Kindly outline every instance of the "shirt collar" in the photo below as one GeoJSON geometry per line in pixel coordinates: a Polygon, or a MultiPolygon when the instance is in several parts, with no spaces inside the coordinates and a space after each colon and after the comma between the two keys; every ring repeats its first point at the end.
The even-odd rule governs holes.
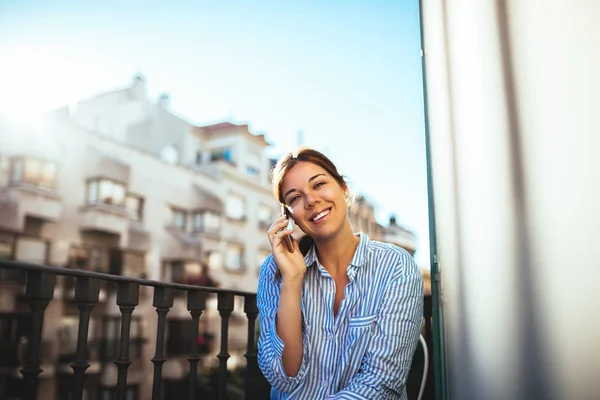
{"type": "MultiPolygon", "coordinates": [[[[354,269],[364,266],[368,259],[368,251],[370,239],[365,233],[359,233],[359,243],[350,264],[350,266],[356,267],[351,269],[354,269]]],[[[304,258],[307,268],[317,264],[317,259],[316,252],[314,244],[313,244],[304,258]]]]}
{"type": "Polygon", "coordinates": [[[370,239],[365,233],[359,233],[359,243],[356,250],[354,255],[350,263],[351,266],[360,267],[364,266],[368,259],[368,251],[370,239]]]}

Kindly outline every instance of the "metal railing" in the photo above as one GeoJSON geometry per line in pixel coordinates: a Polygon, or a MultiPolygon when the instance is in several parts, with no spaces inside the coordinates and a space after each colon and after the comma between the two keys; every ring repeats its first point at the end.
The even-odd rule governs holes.
{"type": "Polygon", "coordinates": [[[92,310],[98,304],[101,282],[109,282],[116,286],[116,304],[119,308],[121,321],[118,342],[117,358],[114,362],[117,368],[116,400],[126,400],[128,369],[131,363],[130,354],[130,328],[133,312],[140,301],[140,287],[151,287],[153,291],[153,306],[156,310],[157,318],[156,346],[154,356],[151,360],[153,364],[153,375],[152,400],[161,399],[163,364],[167,361],[165,353],[165,335],[168,313],[173,306],[176,291],[183,291],[187,297],[187,309],[190,314],[193,329],[191,351],[187,359],[189,363],[189,378],[188,399],[197,398],[198,364],[201,360],[198,341],[200,318],[206,307],[206,295],[212,293],[217,295],[217,307],[221,320],[221,334],[218,372],[217,399],[226,399],[228,370],[227,362],[230,357],[228,350],[229,318],[234,308],[235,295],[244,297],[244,311],[248,319],[245,380],[245,399],[255,399],[256,378],[260,376],[257,361],[257,351],[255,343],[257,310],[256,293],[225,289],[155,281],[81,270],[62,268],[15,261],[0,260],[0,270],[25,271],[26,279],[23,300],[31,310],[28,325],[27,344],[21,372],[23,379],[23,400],[36,400],[38,380],[41,373],[41,349],[45,310],[54,297],[57,276],[67,276],[76,278],[73,302],[78,307],[79,317],[75,357],[70,365],[73,371],[72,400],[82,400],[86,370],[90,367],[88,356],[88,334],[92,310]]]}

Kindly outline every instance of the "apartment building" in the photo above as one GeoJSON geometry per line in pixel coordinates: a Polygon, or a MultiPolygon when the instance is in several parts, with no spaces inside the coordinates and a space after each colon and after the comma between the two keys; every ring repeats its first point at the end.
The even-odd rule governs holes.
{"type": "MultiPolygon", "coordinates": [[[[214,282],[225,287],[252,291],[256,289],[259,266],[270,251],[265,231],[279,210],[272,197],[268,180],[270,162],[264,151],[268,144],[263,135],[252,135],[247,126],[227,123],[201,127],[194,126],[169,111],[167,95],[154,102],[148,100],[144,78],[137,76],[129,86],[80,102],[74,110],[58,109],[36,127],[21,127],[6,121],[0,121],[0,257],[137,277],[198,284],[214,282]]],[[[75,351],[78,312],[73,304],[74,281],[67,279],[58,283],[55,298],[45,313],[43,381],[39,389],[46,399],[58,398],[68,390],[71,369],[68,365],[75,351]]],[[[111,397],[116,383],[116,368],[112,361],[116,356],[121,316],[115,305],[115,288],[103,287],[99,304],[94,309],[89,337],[91,350],[86,393],[89,399],[111,397]]],[[[132,363],[128,380],[131,398],[147,398],[156,328],[155,310],[151,306],[151,293],[143,293],[132,324],[132,363]]],[[[182,379],[187,370],[186,349],[176,345],[185,339],[188,314],[183,299],[177,299],[169,315],[167,345],[169,359],[164,368],[165,379],[182,379]]],[[[22,339],[17,332],[23,325],[18,321],[26,310],[21,302],[22,277],[17,274],[5,274],[0,281],[0,334],[13,335],[16,342],[22,339]]],[[[245,348],[246,320],[234,316],[241,313],[241,302],[233,314],[230,340],[231,366],[237,365],[245,348]]],[[[213,348],[218,349],[218,318],[215,301],[211,299],[202,321],[202,333],[216,338],[213,348]]],[[[1,372],[12,386],[19,385],[18,371],[1,372]]]]}
{"type": "Polygon", "coordinates": [[[349,216],[352,227],[355,232],[364,232],[373,240],[382,240],[383,227],[377,222],[375,214],[375,205],[362,194],[356,194],[349,211],[349,216]]]}
{"type": "MultiPolygon", "coordinates": [[[[5,258],[149,279],[208,285],[214,284],[233,289],[256,291],[259,266],[271,251],[265,231],[280,212],[271,192],[268,173],[274,164],[264,152],[269,144],[264,136],[251,133],[248,126],[224,122],[207,126],[195,126],[170,111],[168,95],[162,95],[155,101],[149,99],[144,78],[137,75],[127,87],[98,95],[77,104],[74,108],[56,110],[39,125],[27,127],[0,120],[0,257],[5,258]]],[[[42,382],[39,388],[45,399],[61,398],[70,390],[72,371],[69,365],[75,353],[78,312],[73,302],[74,279],[64,279],[57,284],[55,299],[46,310],[42,382]]],[[[101,289],[100,302],[93,310],[90,328],[90,366],[86,383],[86,399],[109,398],[114,394],[117,372],[113,362],[117,355],[121,313],[115,304],[115,288],[108,285],[101,289]]],[[[0,386],[17,388],[21,381],[17,363],[22,355],[27,310],[22,301],[23,275],[3,272],[0,281],[0,342],[17,344],[18,350],[2,349],[13,360],[4,367],[0,364],[0,386]]],[[[143,291],[132,322],[128,399],[149,398],[156,325],[156,316],[150,292],[143,291]]],[[[190,318],[183,298],[178,297],[168,315],[166,344],[168,359],[163,368],[166,391],[180,383],[187,373],[189,348],[182,344],[191,343],[190,318]]],[[[414,235],[395,224],[395,219],[385,228],[377,223],[373,204],[359,195],[349,213],[354,230],[365,232],[373,239],[394,242],[414,253],[414,235]]],[[[220,335],[216,299],[210,298],[199,328],[206,344],[205,368],[215,361],[220,335]]],[[[245,364],[246,322],[240,301],[232,314],[229,339],[230,367],[245,364]]]]}

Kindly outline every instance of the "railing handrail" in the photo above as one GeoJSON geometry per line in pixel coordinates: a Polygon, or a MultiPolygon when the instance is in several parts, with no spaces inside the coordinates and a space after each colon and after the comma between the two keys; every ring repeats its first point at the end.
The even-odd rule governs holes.
{"type": "Polygon", "coordinates": [[[179,290],[190,291],[188,290],[200,291],[217,294],[222,293],[233,294],[239,296],[249,296],[256,295],[256,293],[234,289],[219,288],[159,281],[132,277],[108,274],[106,273],[61,267],[50,266],[34,263],[21,261],[5,260],[0,260],[0,268],[19,270],[27,270],[50,273],[64,276],[97,278],[106,281],[136,283],[143,286],[160,287],[166,287],[179,290]]]}

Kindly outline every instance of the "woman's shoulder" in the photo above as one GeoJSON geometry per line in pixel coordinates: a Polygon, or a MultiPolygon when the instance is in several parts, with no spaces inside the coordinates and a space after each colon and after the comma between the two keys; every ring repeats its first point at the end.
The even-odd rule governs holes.
{"type": "Polygon", "coordinates": [[[420,273],[420,271],[414,260],[413,256],[405,249],[397,245],[391,243],[372,240],[369,243],[370,256],[371,262],[375,262],[377,264],[383,264],[393,269],[397,272],[404,274],[416,273],[420,273]]]}
{"type": "Polygon", "coordinates": [[[259,270],[259,281],[266,279],[270,281],[274,281],[275,272],[277,267],[274,258],[272,254],[269,254],[265,259],[262,264],[259,270]]]}

